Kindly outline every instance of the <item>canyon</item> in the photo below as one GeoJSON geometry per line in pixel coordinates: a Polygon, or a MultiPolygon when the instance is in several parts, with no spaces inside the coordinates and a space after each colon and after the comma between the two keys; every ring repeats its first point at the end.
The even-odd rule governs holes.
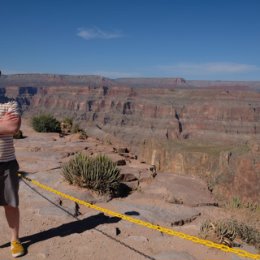
{"type": "Polygon", "coordinates": [[[116,139],[124,143],[142,161],[155,166],[158,172],[163,172],[200,177],[208,183],[208,188],[220,201],[233,198],[238,198],[246,202],[260,202],[260,82],[193,81],[189,81],[181,78],[140,78],[110,79],[99,76],[79,76],[40,74],[19,74],[15,75],[1,75],[0,80],[0,99],[13,98],[17,100],[21,106],[24,119],[42,113],[50,113],[60,120],[66,117],[70,117],[84,128],[88,135],[93,135],[108,143],[112,143],[116,139]]]}

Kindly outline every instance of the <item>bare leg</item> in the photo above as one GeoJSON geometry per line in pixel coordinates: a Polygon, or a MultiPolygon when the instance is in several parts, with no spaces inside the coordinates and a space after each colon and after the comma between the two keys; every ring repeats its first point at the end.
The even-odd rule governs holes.
{"type": "Polygon", "coordinates": [[[14,241],[19,239],[19,222],[20,216],[19,209],[18,207],[14,207],[7,205],[9,206],[4,206],[5,210],[5,212],[8,224],[11,230],[11,241],[14,241]]]}

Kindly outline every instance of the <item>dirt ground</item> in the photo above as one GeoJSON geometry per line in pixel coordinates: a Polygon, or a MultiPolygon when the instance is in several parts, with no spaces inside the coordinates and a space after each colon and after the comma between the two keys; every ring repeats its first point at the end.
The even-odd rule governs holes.
{"type": "MultiPolygon", "coordinates": [[[[28,177],[78,198],[95,204],[99,206],[143,220],[192,235],[198,235],[202,221],[209,218],[216,219],[233,217],[238,213],[214,206],[215,201],[203,182],[194,178],[159,172],[154,179],[151,175],[150,166],[128,156],[121,156],[112,149],[121,144],[106,144],[92,137],[82,141],[75,136],[60,137],[54,133],[37,133],[33,131],[26,120],[23,121],[22,130],[26,138],[15,141],[17,158],[20,165],[20,171],[26,173],[28,177]],[[108,155],[115,160],[126,159],[126,166],[120,166],[122,173],[137,177],[138,181],[129,182],[136,190],[124,198],[115,198],[111,200],[106,197],[98,196],[92,192],[68,185],[63,179],[60,166],[78,151],[84,151],[90,154],[104,153],[108,155]],[[182,204],[175,202],[182,201],[182,204]]],[[[109,216],[98,211],[81,206],[77,209],[75,203],[43,190],[28,182],[21,180],[20,184],[21,240],[28,253],[20,259],[29,260],[47,259],[54,260],[60,259],[69,260],[75,259],[80,260],[91,259],[96,260],[125,259],[188,260],[218,260],[223,259],[230,260],[247,259],[232,253],[227,253],[192,242],[175,236],[171,236],[115,217],[109,216]]],[[[0,214],[0,260],[11,260],[9,244],[9,232],[2,208],[0,214]]],[[[258,253],[253,246],[242,245],[242,249],[255,254],[258,253]]],[[[260,216],[254,216],[254,221],[258,222],[260,216]]]]}

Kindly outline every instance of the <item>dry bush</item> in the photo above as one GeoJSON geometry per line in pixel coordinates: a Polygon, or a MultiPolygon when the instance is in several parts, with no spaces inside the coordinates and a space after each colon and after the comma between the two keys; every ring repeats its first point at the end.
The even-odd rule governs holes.
{"type": "Polygon", "coordinates": [[[68,117],[65,117],[61,122],[61,132],[65,134],[67,134],[71,132],[73,124],[73,119],[68,117]]]}
{"type": "Polygon", "coordinates": [[[238,221],[231,219],[224,219],[226,220],[221,220],[213,222],[214,221],[206,220],[201,226],[199,235],[203,238],[212,240],[215,242],[227,245],[231,247],[234,246],[240,246],[240,240],[248,244],[253,245],[260,250],[260,232],[257,230],[243,223],[239,223],[238,221]]]}
{"type": "Polygon", "coordinates": [[[260,212],[260,207],[259,203],[251,201],[247,201],[243,200],[236,196],[234,197],[233,197],[228,201],[224,204],[224,207],[234,209],[248,209],[253,212],[260,212]]]}
{"type": "Polygon", "coordinates": [[[21,130],[18,130],[13,136],[14,139],[23,139],[24,138],[23,133],[21,130]]]}

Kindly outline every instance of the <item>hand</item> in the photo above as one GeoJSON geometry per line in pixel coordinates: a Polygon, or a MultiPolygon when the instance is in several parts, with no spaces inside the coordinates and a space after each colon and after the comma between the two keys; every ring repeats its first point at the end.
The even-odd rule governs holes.
{"type": "Polygon", "coordinates": [[[12,112],[7,112],[2,116],[1,121],[14,121],[20,118],[18,117],[20,116],[18,116],[12,112]]]}
{"type": "Polygon", "coordinates": [[[20,127],[21,123],[21,117],[12,112],[6,112],[0,119],[0,135],[5,135],[7,134],[12,135],[18,131],[20,127]]]}

